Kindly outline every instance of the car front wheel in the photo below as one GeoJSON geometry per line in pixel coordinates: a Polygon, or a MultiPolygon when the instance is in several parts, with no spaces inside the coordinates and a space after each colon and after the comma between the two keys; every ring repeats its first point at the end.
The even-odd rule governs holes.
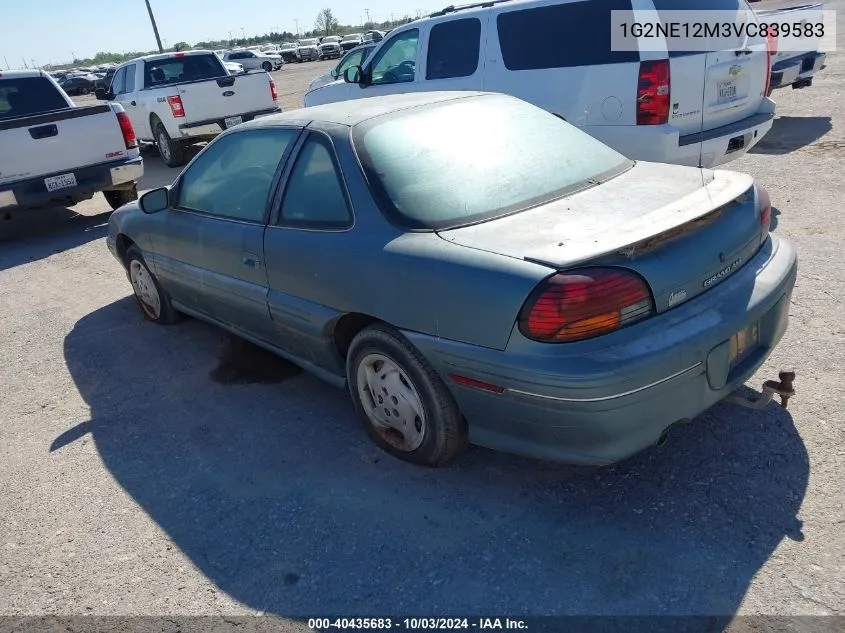
{"type": "Polygon", "coordinates": [[[389,453],[403,460],[422,465],[437,466],[451,461],[465,449],[467,442],[466,422],[450,393],[437,374],[422,355],[398,332],[384,325],[375,325],[362,330],[351,342],[346,367],[350,394],[368,433],[375,443],[389,453]]]}
{"type": "Polygon", "coordinates": [[[267,72],[271,72],[273,69],[273,65],[269,62],[263,62],[262,65],[262,69],[267,72]]]}
{"type": "Polygon", "coordinates": [[[180,314],[172,305],[169,295],[161,286],[146,264],[139,248],[133,245],[126,252],[126,262],[129,279],[132,285],[134,294],[143,314],[148,320],[161,324],[172,324],[179,321],[180,314]]]}

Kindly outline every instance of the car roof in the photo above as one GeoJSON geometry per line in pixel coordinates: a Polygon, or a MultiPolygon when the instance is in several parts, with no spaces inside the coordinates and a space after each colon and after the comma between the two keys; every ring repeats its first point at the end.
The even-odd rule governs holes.
{"type": "Polygon", "coordinates": [[[304,125],[316,122],[333,123],[351,127],[367,120],[399,111],[435,103],[440,103],[492,94],[483,92],[463,91],[442,91],[438,92],[406,93],[344,101],[294,110],[264,117],[240,125],[237,129],[258,128],[289,123],[304,125]]]}
{"type": "Polygon", "coordinates": [[[140,60],[147,61],[156,61],[164,59],[168,59],[174,57],[214,54],[214,52],[210,50],[189,50],[191,51],[174,52],[142,56],[128,61],[136,61],[140,60]]]}
{"type": "Polygon", "coordinates": [[[36,77],[45,76],[45,73],[39,70],[31,69],[33,70],[0,70],[0,80],[27,77],[36,77]]]}

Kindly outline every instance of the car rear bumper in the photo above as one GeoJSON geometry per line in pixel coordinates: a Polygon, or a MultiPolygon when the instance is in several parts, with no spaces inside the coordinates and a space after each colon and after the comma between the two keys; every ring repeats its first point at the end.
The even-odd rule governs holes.
{"type": "Polygon", "coordinates": [[[753,259],[732,276],[702,295],[641,323],[601,338],[608,344],[580,347],[529,342],[515,330],[507,350],[499,351],[413,333],[405,334],[425,355],[451,389],[469,424],[470,442],[491,448],[538,458],[585,464],[606,464],[626,458],[656,443],[667,428],[680,420],[691,420],[741,386],[762,364],[786,331],[791,292],[798,272],[795,249],[786,241],[772,235],[753,259]],[[736,366],[730,364],[731,337],[756,321],[759,325],[760,346],[736,366]],[[447,375],[456,374],[502,388],[501,394],[456,384],[447,375]]]}
{"type": "Polygon", "coordinates": [[[698,133],[681,136],[672,124],[651,126],[586,126],[584,130],[628,157],[638,160],[711,168],[724,164],[744,154],[761,140],[771,127],[774,119],[775,103],[767,97],[756,113],[749,117],[721,127],[698,133]]]}
{"type": "Polygon", "coordinates": [[[92,197],[96,192],[130,187],[144,175],[143,159],[138,155],[130,158],[78,168],[64,170],[56,173],[41,175],[37,177],[0,185],[0,210],[10,210],[14,208],[34,208],[48,206],[55,204],[73,204],[92,197]],[[73,173],[77,183],[76,186],[53,191],[47,191],[45,178],[73,173]]]}
{"type": "Polygon", "coordinates": [[[811,78],[824,64],[826,57],[826,53],[816,52],[810,52],[776,63],[772,69],[771,78],[771,84],[772,88],[781,88],[789,86],[803,80],[811,78]]]}
{"type": "Polygon", "coordinates": [[[243,123],[254,119],[278,113],[282,111],[280,107],[276,107],[267,109],[237,114],[232,114],[226,117],[183,124],[178,127],[183,138],[204,138],[216,136],[226,130],[225,120],[232,117],[241,116],[243,123]]]}

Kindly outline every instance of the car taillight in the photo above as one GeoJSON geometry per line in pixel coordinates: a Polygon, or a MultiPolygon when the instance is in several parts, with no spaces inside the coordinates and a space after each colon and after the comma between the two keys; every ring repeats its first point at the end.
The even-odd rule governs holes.
{"type": "Polygon", "coordinates": [[[571,342],[590,338],[614,331],[648,317],[654,313],[653,299],[650,290],[641,277],[625,269],[609,268],[585,268],[553,275],[538,286],[525,303],[519,315],[519,328],[524,335],[535,340],[547,342],[571,342]]]}
{"type": "Polygon", "coordinates": [[[177,96],[168,96],[167,101],[171,109],[172,113],[174,117],[185,117],[185,113],[182,101],[180,96],[176,95],[177,96]]]}
{"type": "Polygon", "coordinates": [[[760,210],[761,238],[761,243],[765,242],[768,237],[771,226],[771,215],[772,209],[770,197],[768,193],[763,187],[757,186],[758,203],[760,210]]]}
{"type": "Polygon", "coordinates": [[[269,80],[271,95],[272,99],[275,103],[278,97],[277,89],[275,81],[271,77],[269,80]]]}
{"type": "Polygon", "coordinates": [[[128,116],[125,112],[118,112],[116,114],[125,144],[126,150],[137,148],[138,144],[137,138],[130,120],[128,116]]]}
{"type": "Polygon", "coordinates": [[[640,63],[637,93],[637,125],[656,125],[668,123],[670,107],[670,62],[667,60],[644,61],[640,63]]]}
{"type": "Polygon", "coordinates": [[[771,76],[773,63],[773,59],[777,52],[777,38],[770,34],[767,34],[767,60],[765,84],[764,95],[769,97],[774,89],[771,86],[771,76]]]}

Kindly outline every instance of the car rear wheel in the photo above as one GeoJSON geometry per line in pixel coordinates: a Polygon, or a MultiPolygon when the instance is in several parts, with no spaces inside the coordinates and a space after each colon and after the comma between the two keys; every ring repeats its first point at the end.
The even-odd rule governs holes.
{"type": "Polygon", "coordinates": [[[173,324],[179,321],[180,313],[173,307],[169,296],[149,269],[146,264],[139,248],[133,245],[126,252],[126,262],[129,279],[132,285],[134,294],[144,316],[150,321],[161,324],[173,324]]]}
{"type": "Polygon", "coordinates": [[[159,122],[156,131],[156,143],[163,161],[170,167],[176,167],[183,166],[186,161],[184,144],[172,140],[166,130],[163,124],[159,122]]]}
{"type": "Polygon", "coordinates": [[[349,349],[346,366],[350,394],[368,433],[375,443],[389,453],[403,460],[422,465],[437,466],[451,461],[465,449],[467,442],[466,423],[456,403],[438,375],[421,354],[402,335],[385,325],[375,325],[362,330],[353,340],[349,349]]]}
{"type": "Polygon", "coordinates": [[[262,69],[268,73],[272,71],[273,67],[271,63],[266,61],[262,63],[262,69]]]}
{"type": "Polygon", "coordinates": [[[137,185],[133,185],[132,189],[125,189],[108,191],[104,191],[103,194],[106,200],[113,210],[115,210],[128,203],[138,199],[137,185]]]}

